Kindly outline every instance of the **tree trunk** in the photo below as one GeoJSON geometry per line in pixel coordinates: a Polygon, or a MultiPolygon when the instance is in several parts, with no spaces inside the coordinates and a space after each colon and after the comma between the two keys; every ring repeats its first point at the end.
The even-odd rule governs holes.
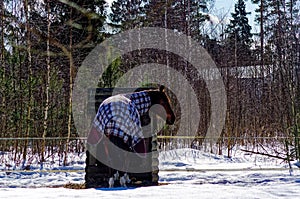
{"type": "Polygon", "coordinates": [[[46,59],[47,67],[46,84],[46,88],[45,92],[46,100],[44,110],[43,132],[42,136],[43,140],[41,157],[43,162],[45,160],[44,158],[46,145],[46,141],[45,139],[47,135],[48,125],[48,119],[49,101],[49,94],[50,78],[51,62],[50,64],[51,59],[50,54],[50,29],[51,25],[50,16],[50,9],[49,0],[47,0],[47,55],[46,59]]]}
{"type": "Polygon", "coordinates": [[[27,82],[28,90],[28,102],[27,107],[26,126],[26,135],[25,142],[23,148],[23,167],[25,166],[27,151],[28,139],[30,135],[31,127],[31,110],[33,101],[32,94],[32,58],[31,49],[30,26],[29,22],[30,14],[29,12],[30,10],[28,2],[28,0],[23,0],[25,14],[26,24],[25,28],[26,40],[27,48],[26,46],[27,51],[28,67],[28,84],[27,82]]]}
{"type": "MultiPolygon", "coordinates": [[[[65,154],[64,161],[64,165],[67,165],[67,154],[69,149],[69,145],[72,127],[72,104],[73,86],[73,82],[74,68],[74,64],[72,54],[72,28],[70,28],[69,37],[70,37],[69,44],[69,82],[69,98],[68,115],[68,133],[67,137],[65,154]]],[[[72,15],[72,8],[71,10],[71,17],[72,15]]]]}

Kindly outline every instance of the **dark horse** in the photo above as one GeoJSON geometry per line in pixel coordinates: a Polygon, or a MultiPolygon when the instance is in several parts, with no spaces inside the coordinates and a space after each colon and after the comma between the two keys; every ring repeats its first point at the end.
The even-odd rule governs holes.
{"type": "Polygon", "coordinates": [[[90,162],[90,158],[87,158],[87,165],[86,182],[88,187],[95,187],[99,186],[110,187],[115,183],[116,186],[122,186],[121,177],[119,184],[116,176],[118,173],[124,177],[127,172],[131,178],[131,183],[141,181],[145,184],[151,183],[158,180],[157,173],[149,172],[149,168],[156,168],[155,161],[151,162],[153,157],[151,153],[155,148],[155,141],[152,140],[152,129],[147,126],[151,121],[149,111],[163,118],[170,125],[175,123],[175,116],[171,108],[170,100],[166,94],[163,85],[158,89],[146,90],[137,92],[115,95],[104,100],[100,105],[96,115],[92,123],[92,127],[87,140],[88,148],[87,157],[91,157],[89,150],[96,151],[97,159],[95,162],[90,162]],[[93,170],[95,165],[98,170],[93,170]],[[112,147],[113,144],[118,147],[112,147]],[[158,104],[159,106],[154,106],[158,104]],[[151,133],[149,137],[149,132],[151,133]]]}
{"type": "Polygon", "coordinates": [[[142,131],[142,127],[150,123],[149,110],[153,111],[156,114],[166,120],[166,123],[170,125],[174,124],[175,120],[175,116],[171,108],[170,100],[166,94],[164,86],[160,86],[160,89],[146,90],[138,92],[115,95],[108,98],[102,102],[93,121],[91,130],[88,139],[88,144],[95,144],[99,143],[104,135],[108,137],[111,141],[119,147],[127,151],[131,151],[140,154],[146,153],[147,151],[145,143],[144,135],[142,131]],[[156,104],[161,106],[152,106],[156,104]]]}

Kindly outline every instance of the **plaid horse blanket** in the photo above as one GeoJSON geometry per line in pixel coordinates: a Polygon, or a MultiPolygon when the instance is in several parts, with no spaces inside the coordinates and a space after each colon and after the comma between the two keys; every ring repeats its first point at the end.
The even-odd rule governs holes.
{"type": "Polygon", "coordinates": [[[110,97],[103,101],[100,106],[94,119],[92,125],[98,133],[102,133],[101,138],[103,133],[107,136],[113,135],[123,139],[124,143],[128,144],[128,146],[133,147],[142,139],[144,138],[141,125],[141,116],[148,111],[151,105],[151,100],[149,96],[145,90],[140,92],[133,93],[127,94],[121,94],[110,97]]]}

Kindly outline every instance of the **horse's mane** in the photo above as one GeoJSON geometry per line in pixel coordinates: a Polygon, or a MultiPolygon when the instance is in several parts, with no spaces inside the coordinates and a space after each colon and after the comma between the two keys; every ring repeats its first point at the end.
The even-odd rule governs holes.
{"type": "Polygon", "coordinates": [[[154,104],[160,104],[161,99],[162,100],[165,101],[169,103],[170,101],[168,97],[165,92],[165,87],[163,86],[161,86],[157,89],[150,89],[145,91],[149,94],[151,101],[152,106],[154,104]]]}

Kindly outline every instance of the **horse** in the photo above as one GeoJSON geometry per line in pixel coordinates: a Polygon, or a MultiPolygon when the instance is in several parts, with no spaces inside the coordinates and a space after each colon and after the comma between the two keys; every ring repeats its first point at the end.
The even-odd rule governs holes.
{"type": "MultiPolygon", "coordinates": [[[[144,168],[145,164],[149,164],[146,152],[152,152],[152,146],[150,142],[151,138],[147,138],[144,134],[148,131],[147,128],[141,128],[150,124],[151,120],[149,113],[152,112],[165,120],[166,124],[171,125],[175,123],[175,116],[171,106],[170,100],[165,91],[165,86],[161,86],[157,89],[144,90],[136,92],[115,95],[105,99],[100,105],[92,123],[90,131],[87,140],[88,147],[95,149],[101,153],[101,157],[111,163],[110,167],[97,161],[97,165],[105,170],[107,169],[106,177],[103,182],[107,184],[107,186],[121,185],[121,181],[115,180],[112,176],[118,172],[125,175],[124,171],[133,164],[139,165],[139,167],[144,168]],[[108,146],[108,141],[125,151],[132,152],[140,157],[134,161],[128,160],[126,153],[122,154],[108,146]],[[120,160],[123,168],[119,171],[115,169],[114,165],[118,165],[120,160]],[[109,139],[103,139],[105,135],[109,139]]],[[[146,174],[146,176],[152,176],[152,174],[150,175],[146,174]]]]}
{"type": "Polygon", "coordinates": [[[159,89],[153,89],[130,93],[120,94],[109,97],[102,102],[99,107],[96,115],[92,123],[92,127],[87,140],[89,144],[97,144],[102,140],[102,136],[106,136],[113,142],[121,148],[125,150],[142,154],[147,152],[145,144],[144,135],[141,127],[147,125],[151,122],[149,115],[150,108],[153,107],[152,111],[166,121],[166,124],[171,125],[175,123],[175,116],[171,106],[170,100],[165,91],[165,87],[160,85],[159,89]],[[152,106],[157,104],[161,106],[152,106]],[[164,108],[157,108],[162,107],[164,108]]]}

